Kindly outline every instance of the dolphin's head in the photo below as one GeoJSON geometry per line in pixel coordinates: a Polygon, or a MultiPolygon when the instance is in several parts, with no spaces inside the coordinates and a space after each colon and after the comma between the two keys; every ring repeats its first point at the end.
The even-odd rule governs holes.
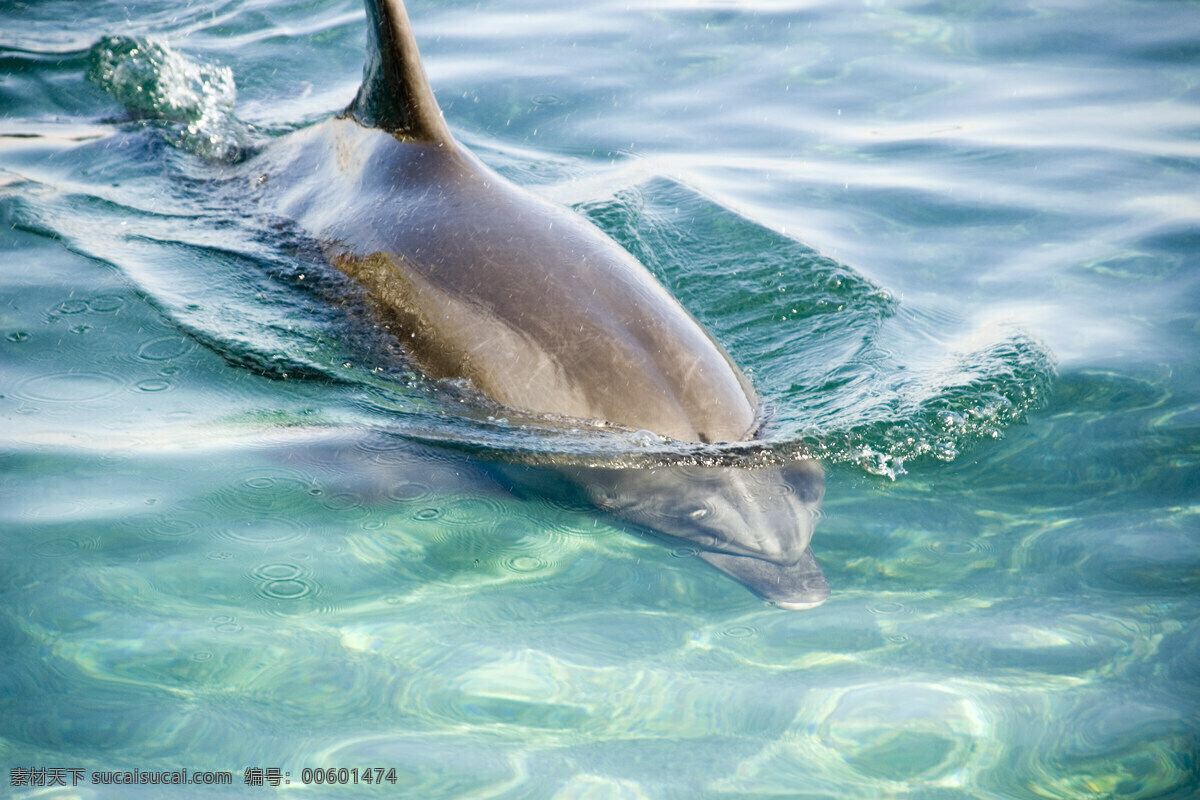
{"type": "Polygon", "coordinates": [[[642,469],[581,469],[573,476],[595,506],[619,518],[664,535],[689,542],[698,548],[700,557],[775,604],[787,608],[812,608],[827,599],[830,590],[809,548],[824,491],[824,475],[818,463],[810,460],[790,464],[754,468],[671,466],[642,469]]]}

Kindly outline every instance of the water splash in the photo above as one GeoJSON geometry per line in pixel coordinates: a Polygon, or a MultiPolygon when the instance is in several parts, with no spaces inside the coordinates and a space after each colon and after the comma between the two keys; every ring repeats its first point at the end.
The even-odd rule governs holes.
{"type": "Polygon", "coordinates": [[[162,123],[172,144],[208,159],[224,162],[235,162],[246,153],[247,128],[234,116],[236,89],[231,68],[208,64],[177,52],[157,40],[114,36],[101,39],[90,49],[88,78],[114,97],[135,117],[162,123]]]}
{"type": "Polygon", "coordinates": [[[1029,412],[1041,406],[1049,395],[1055,370],[1052,356],[1044,346],[1021,331],[997,325],[996,339],[976,349],[947,352],[944,365],[888,386],[889,402],[879,409],[878,418],[859,421],[846,428],[809,436],[813,454],[830,461],[857,464],[865,471],[894,480],[905,471],[905,461],[924,460],[952,461],[981,442],[1002,438],[1007,427],[1023,422],[1029,412]]]}

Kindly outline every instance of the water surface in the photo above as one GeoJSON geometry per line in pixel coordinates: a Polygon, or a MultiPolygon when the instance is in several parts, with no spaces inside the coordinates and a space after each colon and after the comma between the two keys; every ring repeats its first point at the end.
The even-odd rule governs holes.
{"type": "MultiPolygon", "coordinates": [[[[233,788],[185,787],[170,797],[255,796],[298,789],[303,768],[394,768],[396,783],[307,788],[316,797],[765,797],[1188,798],[1200,780],[1200,638],[1197,633],[1200,353],[1198,12],[1194,3],[726,3],[594,4],[413,2],[410,7],[432,82],[455,134],[506,177],[582,212],[641,258],[751,375],[771,414],[759,458],[822,457],[829,486],[814,545],[834,595],[813,612],[781,612],[693,557],[575,508],[503,490],[488,458],[745,459],[617,434],[564,430],[480,408],[470,397],[412,374],[300,234],[250,213],[243,182],[256,151],[345,107],[361,75],[364,17],[356,1],[5,4],[0,9],[0,534],[7,555],[0,574],[0,767],[34,768],[230,770],[233,788]],[[290,788],[246,787],[247,766],[286,770],[290,788]]],[[[84,783],[74,788],[5,787],[18,798],[164,796],[84,783]]]]}

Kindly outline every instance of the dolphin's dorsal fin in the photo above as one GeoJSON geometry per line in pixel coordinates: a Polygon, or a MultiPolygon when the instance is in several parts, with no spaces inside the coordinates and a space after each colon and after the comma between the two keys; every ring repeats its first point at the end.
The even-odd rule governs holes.
{"type": "Polygon", "coordinates": [[[344,113],[365,126],[382,129],[402,139],[432,142],[452,142],[452,137],[439,108],[422,66],[414,35],[402,0],[367,0],[367,48],[363,82],[354,101],[344,113]]]}

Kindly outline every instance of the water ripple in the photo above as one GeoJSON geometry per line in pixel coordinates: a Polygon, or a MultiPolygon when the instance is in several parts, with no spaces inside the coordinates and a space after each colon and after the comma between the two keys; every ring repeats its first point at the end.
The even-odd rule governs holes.
{"type": "Polygon", "coordinates": [[[273,468],[250,470],[238,476],[233,476],[227,486],[214,493],[210,499],[213,505],[227,513],[247,512],[272,517],[309,507],[313,498],[312,491],[316,486],[306,473],[298,470],[273,468]]]}
{"type": "Polygon", "coordinates": [[[139,358],[153,362],[170,361],[187,354],[194,349],[194,342],[190,339],[180,336],[163,336],[148,341],[139,346],[137,353],[139,358]]]}
{"type": "Polygon", "coordinates": [[[119,377],[102,371],[77,370],[35,376],[18,383],[12,389],[13,394],[24,399],[37,402],[66,403],[87,402],[107,398],[119,392],[128,382],[119,377]]]}
{"type": "Polygon", "coordinates": [[[275,545],[299,541],[307,536],[307,527],[299,521],[281,517],[271,517],[267,518],[251,517],[236,518],[231,516],[223,519],[214,529],[215,535],[221,539],[240,544],[263,545],[275,545]]]}

